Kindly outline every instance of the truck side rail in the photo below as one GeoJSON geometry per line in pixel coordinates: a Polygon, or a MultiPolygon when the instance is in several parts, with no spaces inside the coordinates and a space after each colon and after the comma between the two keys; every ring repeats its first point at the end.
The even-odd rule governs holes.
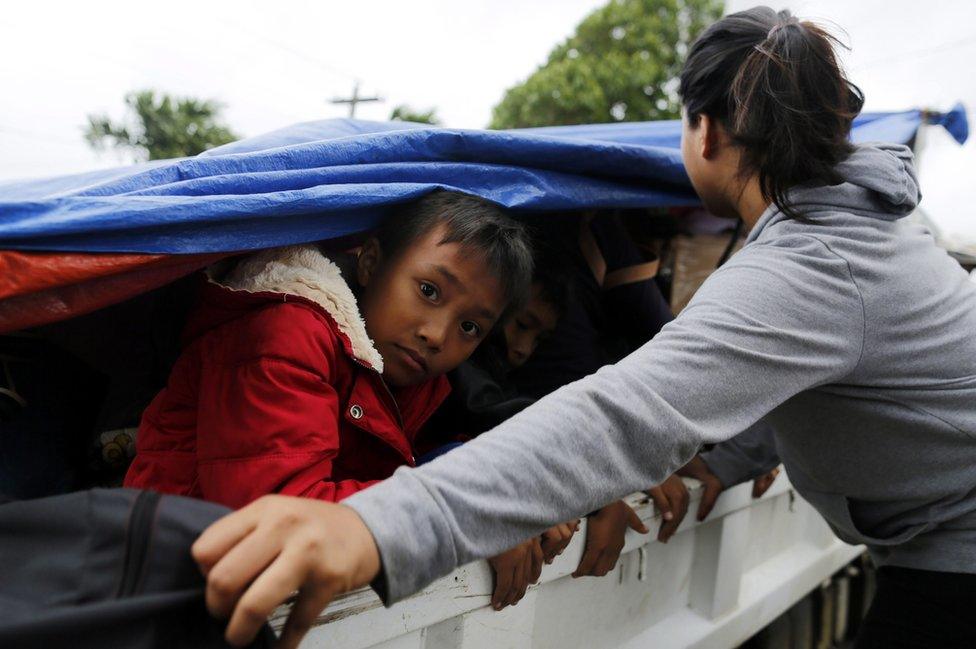
{"type": "MultiPolygon", "coordinates": [[[[585,521],[562,555],[544,569],[540,580],[517,605],[496,613],[489,604],[493,581],[486,561],[473,562],[432,584],[418,594],[386,609],[371,589],[361,589],[338,598],[321,615],[302,646],[307,648],[448,649],[555,647],[619,647],[624,648],[735,647],[776,618],[864,550],[838,541],[814,508],[797,496],[784,473],[761,499],[751,499],[751,483],[724,491],[706,522],[694,520],[702,489],[697,481],[685,480],[691,493],[689,513],[676,534],[664,545],[654,538],[662,519],[649,498],[640,492],[627,498],[651,531],[647,536],[628,530],[625,547],[615,570],[603,578],[571,578],[582,555],[585,541],[585,521]]],[[[277,611],[271,623],[279,629],[287,615],[287,604],[277,611]]]]}

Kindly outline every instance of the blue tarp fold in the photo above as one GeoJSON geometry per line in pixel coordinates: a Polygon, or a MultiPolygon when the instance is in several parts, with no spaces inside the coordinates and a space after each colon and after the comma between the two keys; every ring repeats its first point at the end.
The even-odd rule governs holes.
{"type": "MultiPolygon", "coordinates": [[[[340,119],[306,123],[220,147],[193,158],[159,161],[65,177],[0,184],[0,249],[102,252],[187,253],[236,251],[341,237],[369,229],[396,203],[408,201],[440,187],[475,194],[513,209],[551,212],[603,207],[634,208],[697,204],[680,160],[680,122],[621,123],[497,131],[445,129],[405,123],[381,123],[340,119]]],[[[910,141],[923,121],[935,118],[918,110],[895,113],[875,113],[859,116],[852,135],[854,141],[910,141]]],[[[961,107],[942,122],[956,136],[969,130],[961,107]]]]}

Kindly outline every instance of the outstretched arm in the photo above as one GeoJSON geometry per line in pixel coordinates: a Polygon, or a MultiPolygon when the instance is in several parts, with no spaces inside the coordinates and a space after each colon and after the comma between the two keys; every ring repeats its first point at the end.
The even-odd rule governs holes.
{"type": "Polygon", "coordinates": [[[399,470],[392,478],[345,501],[364,519],[380,547],[386,580],[381,596],[395,602],[459,565],[503,550],[559,521],[579,516],[630,493],[660,482],[691,459],[703,443],[725,441],[754,424],[782,402],[809,388],[839,380],[854,369],[860,357],[864,321],[860,297],[845,263],[816,240],[800,237],[779,248],[757,245],[743,251],[709,278],[686,309],[655,338],[622,361],[553,393],[486,434],[417,471],[399,470]],[[831,327],[823,326],[823,313],[831,313],[831,327]]]}
{"type": "MultiPolygon", "coordinates": [[[[846,263],[813,239],[800,237],[779,248],[758,245],[742,252],[707,281],[690,305],[656,338],[623,361],[553,393],[494,430],[417,470],[399,469],[393,477],[344,501],[346,505],[305,514],[318,517],[316,544],[338,574],[321,576],[293,554],[294,570],[285,561],[274,581],[283,587],[304,584],[303,596],[317,606],[328,600],[314,593],[336,594],[375,575],[377,548],[384,568],[374,586],[386,602],[399,601],[460,564],[497,553],[559,521],[570,519],[629,493],[661,481],[695,454],[703,442],[720,442],[747,428],[788,398],[811,387],[839,380],[855,368],[860,357],[863,311],[846,263]],[[832,327],[822,327],[824,312],[831,312],[832,327]]],[[[252,524],[233,523],[253,531],[247,539],[217,546],[204,534],[197,555],[225,566],[222,594],[211,608],[224,612],[235,609],[250,578],[261,572],[238,547],[262,547],[267,543],[252,524]]],[[[253,596],[241,619],[253,622],[273,609],[271,596],[253,596]]],[[[272,545],[261,566],[286,555],[281,545],[272,545]]],[[[270,587],[262,575],[249,589],[270,587]]],[[[259,628],[232,626],[228,633],[259,628]]]]}

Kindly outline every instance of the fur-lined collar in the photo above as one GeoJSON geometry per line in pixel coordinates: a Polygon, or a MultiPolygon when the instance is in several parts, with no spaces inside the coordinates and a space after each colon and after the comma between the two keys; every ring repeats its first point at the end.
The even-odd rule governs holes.
{"type": "Polygon", "coordinates": [[[234,268],[218,279],[208,268],[208,276],[211,281],[231,289],[249,292],[274,292],[299,296],[310,300],[321,306],[333,319],[341,332],[348,338],[353,356],[382,374],[384,361],[369,337],[355,297],[337,265],[325,256],[313,245],[299,245],[266,250],[251,255],[238,262],[234,268]]]}

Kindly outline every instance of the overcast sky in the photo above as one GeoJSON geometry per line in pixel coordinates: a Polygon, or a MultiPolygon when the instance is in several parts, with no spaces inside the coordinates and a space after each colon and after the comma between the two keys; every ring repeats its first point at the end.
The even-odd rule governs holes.
{"type": "MultiPolygon", "coordinates": [[[[350,93],[355,79],[362,79],[364,94],[381,94],[385,103],[361,105],[357,117],[386,120],[392,107],[403,102],[419,108],[435,107],[446,126],[484,128],[505,89],[529,75],[584,16],[603,3],[598,0],[418,0],[408,3],[385,0],[330,1],[280,0],[276,2],[175,0],[154,4],[97,0],[71,3],[38,0],[5,4],[0,33],[0,179],[53,175],[116,165],[126,160],[115,153],[94,154],[80,137],[87,113],[104,112],[120,118],[124,93],[140,87],[219,100],[226,105],[225,119],[240,135],[253,135],[300,121],[346,115],[347,108],[328,104],[329,98],[350,93]]],[[[976,76],[970,68],[976,57],[976,4],[970,0],[944,0],[922,3],[912,0],[814,0],[778,4],[843,27],[854,50],[847,58],[851,75],[866,91],[869,110],[896,110],[920,106],[947,109],[958,99],[968,103],[971,123],[976,102],[976,76]]],[[[944,231],[976,242],[976,143],[960,149],[932,128],[921,163],[925,204],[944,231]]],[[[755,4],[730,0],[733,11],[755,4]]]]}
{"type": "Polygon", "coordinates": [[[403,102],[420,108],[435,107],[446,126],[482,128],[489,122],[491,109],[507,88],[533,72],[556,42],[566,37],[583,17],[603,3],[596,0],[416,0],[407,3],[388,0],[325,1],[285,0],[266,2],[207,0],[142,3],[93,0],[70,2],[33,1],[6,5],[0,24],[0,87],[5,88],[0,106],[0,179],[55,174],[118,164],[117,155],[95,156],[81,137],[86,114],[98,111],[121,117],[125,92],[145,87],[223,101],[228,124],[243,136],[254,135],[300,121],[347,115],[348,107],[329,105],[328,99],[351,92],[355,78],[362,79],[362,94],[380,94],[386,102],[360,105],[356,117],[386,120],[394,106],[403,102]]]}

